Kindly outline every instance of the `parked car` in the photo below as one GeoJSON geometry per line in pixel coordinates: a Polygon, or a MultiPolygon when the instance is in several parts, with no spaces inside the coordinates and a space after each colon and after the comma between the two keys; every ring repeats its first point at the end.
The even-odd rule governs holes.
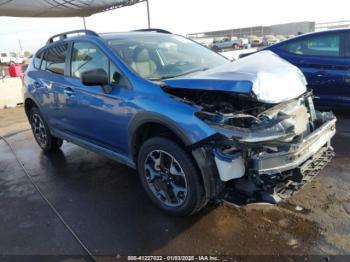
{"type": "Polygon", "coordinates": [[[1,64],[5,64],[8,65],[13,63],[14,64],[22,64],[24,61],[24,56],[16,54],[17,53],[11,52],[2,52],[0,56],[0,60],[1,64]]]}
{"type": "Polygon", "coordinates": [[[240,48],[244,48],[245,49],[250,48],[251,44],[250,46],[249,39],[247,38],[239,38],[239,46],[240,48]]]}
{"type": "Polygon", "coordinates": [[[212,49],[217,52],[222,50],[225,49],[230,49],[230,48],[234,49],[238,49],[241,45],[241,43],[239,39],[235,37],[230,37],[232,38],[227,37],[220,40],[214,40],[212,45],[212,49]]]}
{"type": "Polygon", "coordinates": [[[10,63],[17,64],[21,64],[23,63],[25,59],[23,55],[18,54],[14,52],[10,52],[9,54],[10,58],[10,63]]]}
{"type": "Polygon", "coordinates": [[[282,35],[276,35],[276,38],[281,42],[282,41],[284,41],[288,38],[286,36],[282,35]]]}
{"type": "Polygon", "coordinates": [[[255,36],[251,36],[249,39],[248,37],[250,45],[253,47],[257,47],[262,45],[262,38],[255,36]]]}
{"type": "MultiPolygon", "coordinates": [[[[331,30],[300,35],[282,42],[263,49],[261,50],[270,50],[277,54],[286,60],[300,68],[307,80],[309,88],[313,90],[315,97],[315,103],[320,106],[337,107],[343,107],[350,108],[350,76],[349,72],[350,68],[350,29],[341,29],[339,30],[331,30]]],[[[244,54],[240,56],[241,58],[250,54],[244,54]]]]}
{"type": "Polygon", "coordinates": [[[9,53],[5,52],[4,52],[0,54],[0,63],[2,64],[6,64],[6,65],[10,63],[10,58],[9,53]]]}
{"type": "Polygon", "coordinates": [[[35,53],[24,77],[25,90],[24,97],[25,108],[35,139],[44,152],[59,150],[65,140],[113,159],[137,170],[144,190],[156,206],[168,213],[176,215],[190,215],[200,210],[212,199],[216,199],[225,187],[244,193],[245,202],[261,200],[275,203],[298,190],[304,183],[317,174],[333,155],[330,141],[335,132],[335,118],[332,113],[315,111],[310,93],[306,89],[304,76],[296,67],[268,51],[232,63],[222,56],[186,38],[160,30],[148,30],[134,32],[100,34],[87,30],[80,30],[64,33],[51,37],[45,46],[35,53]]]}
{"type": "Polygon", "coordinates": [[[279,42],[280,42],[280,40],[274,36],[272,35],[267,35],[263,37],[263,45],[266,46],[270,46],[279,42]]]}

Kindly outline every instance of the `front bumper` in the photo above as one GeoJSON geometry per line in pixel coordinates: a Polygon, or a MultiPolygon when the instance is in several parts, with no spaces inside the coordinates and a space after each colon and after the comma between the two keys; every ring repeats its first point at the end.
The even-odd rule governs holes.
{"type": "Polygon", "coordinates": [[[336,120],[337,119],[333,118],[328,120],[315,130],[306,137],[299,143],[292,144],[289,149],[289,151],[286,151],[274,153],[262,152],[258,154],[251,156],[252,165],[252,169],[253,173],[261,175],[261,174],[265,174],[269,175],[281,173],[285,171],[291,170],[296,168],[300,166],[309,159],[315,155],[323,148],[330,148],[330,142],[331,138],[335,135],[336,130],[335,125],[336,120]]]}

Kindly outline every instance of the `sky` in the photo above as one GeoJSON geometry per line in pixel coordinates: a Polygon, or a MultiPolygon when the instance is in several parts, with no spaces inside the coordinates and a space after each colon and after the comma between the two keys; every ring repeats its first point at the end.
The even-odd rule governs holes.
{"type": "MultiPolygon", "coordinates": [[[[292,22],[305,21],[325,22],[343,20],[350,20],[349,8],[350,4],[348,0],[334,0],[330,1],[322,0],[255,0],[245,1],[223,0],[149,0],[151,21],[151,27],[165,29],[175,33],[185,35],[189,33],[263,25],[268,25],[292,22]]],[[[44,45],[47,39],[51,36],[58,33],[83,28],[83,18],[30,18],[0,17],[0,51],[19,51],[19,40],[23,49],[32,52],[44,45]]],[[[87,28],[99,32],[113,32],[126,31],[143,28],[147,28],[147,22],[146,3],[142,3],[86,17],[87,28]]]]}

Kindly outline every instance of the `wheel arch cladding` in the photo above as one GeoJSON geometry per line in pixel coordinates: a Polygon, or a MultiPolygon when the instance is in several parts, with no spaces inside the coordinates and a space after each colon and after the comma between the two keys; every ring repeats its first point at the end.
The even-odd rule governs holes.
{"type": "Polygon", "coordinates": [[[143,142],[151,137],[160,136],[171,138],[186,149],[192,157],[201,175],[201,179],[205,190],[205,201],[204,205],[212,198],[216,196],[219,193],[221,186],[215,163],[208,151],[202,147],[192,150],[190,146],[194,143],[186,134],[174,121],[158,114],[150,113],[137,115],[129,126],[128,131],[131,135],[129,138],[129,149],[130,157],[136,162],[138,152],[143,142]]]}
{"type": "Polygon", "coordinates": [[[40,108],[39,107],[36,102],[32,99],[30,98],[26,98],[25,103],[24,101],[24,106],[25,112],[28,118],[29,116],[30,110],[34,107],[40,108]]]}
{"type": "Polygon", "coordinates": [[[185,133],[174,121],[159,114],[148,112],[146,113],[139,113],[134,117],[129,125],[128,130],[128,134],[130,134],[128,144],[130,157],[135,160],[137,156],[138,151],[143,142],[148,138],[157,133],[151,133],[154,132],[159,131],[161,135],[166,133],[176,138],[178,142],[185,146],[189,146],[193,143],[189,137],[185,133]]]}

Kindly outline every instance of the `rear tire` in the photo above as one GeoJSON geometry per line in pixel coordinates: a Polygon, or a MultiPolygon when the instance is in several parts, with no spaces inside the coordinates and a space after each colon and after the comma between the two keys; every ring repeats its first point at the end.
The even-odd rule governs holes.
{"type": "Polygon", "coordinates": [[[43,151],[47,152],[51,152],[59,150],[63,143],[63,140],[59,138],[52,136],[48,126],[38,108],[37,107],[33,107],[30,111],[29,115],[29,119],[34,137],[36,141],[43,151]]]}
{"type": "Polygon", "coordinates": [[[204,189],[201,181],[199,172],[192,157],[182,148],[177,144],[166,138],[159,137],[155,137],[149,139],[142,145],[138,155],[138,172],[143,186],[146,192],[156,206],[165,212],[172,215],[185,216],[191,215],[197,212],[201,209],[204,197],[204,189]]]}

